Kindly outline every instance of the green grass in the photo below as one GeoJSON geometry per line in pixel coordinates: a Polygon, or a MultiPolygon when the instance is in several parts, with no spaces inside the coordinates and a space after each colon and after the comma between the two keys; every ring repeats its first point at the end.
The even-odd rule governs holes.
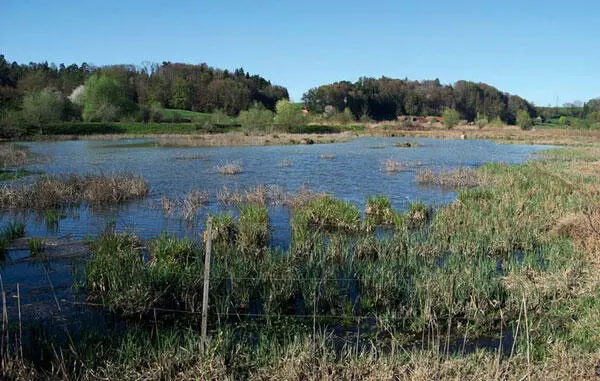
{"type": "Polygon", "coordinates": [[[159,109],[159,112],[162,114],[165,121],[180,120],[185,123],[196,122],[194,123],[205,122],[210,121],[211,117],[211,113],[204,113],[178,109],[159,109]]]}
{"type": "Polygon", "coordinates": [[[7,181],[19,179],[26,176],[37,174],[41,174],[44,172],[40,171],[30,171],[22,169],[17,169],[19,170],[13,171],[0,170],[0,181],[7,181]]]}
{"type": "Polygon", "coordinates": [[[30,254],[28,254],[32,257],[36,257],[44,253],[46,244],[44,239],[32,237],[28,239],[28,245],[30,254]]]}

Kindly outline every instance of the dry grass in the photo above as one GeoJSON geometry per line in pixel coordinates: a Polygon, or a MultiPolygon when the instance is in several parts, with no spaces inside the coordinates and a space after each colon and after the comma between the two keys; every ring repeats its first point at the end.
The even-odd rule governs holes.
{"type": "Polygon", "coordinates": [[[149,193],[149,186],[143,178],[132,175],[117,175],[111,176],[102,174],[98,175],[73,175],[47,176],[42,177],[32,184],[19,187],[6,186],[0,188],[0,208],[7,209],[17,208],[44,209],[57,206],[77,204],[84,202],[91,204],[114,204],[137,198],[143,197],[149,193]]]}
{"type": "Polygon", "coordinates": [[[243,168],[241,164],[241,162],[237,161],[236,162],[232,162],[217,166],[216,168],[217,172],[223,175],[234,175],[239,174],[243,172],[243,168]]]}
{"type": "Polygon", "coordinates": [[[301,187],[297,193],[292,193],[277,185],[259,185],[244,190],[238,189],[230,189],[225,186],[217,192],[217,200],[225,205],[242,204],[247,203],[261,205],[280,205],[292,208],[297,208],[306,205],[313,200],[325,197],[325,193],[315,192],[306,187],[301,187]]]}
{"type": "Polygon", "coordinates": [[[15,145],[11,144],[2,144],[0,147],[0,167],[5,168],[10,168],[21,167],[27,163],[28,159],[27,150],[15,147],[15,145]]]}
{"type": "Polygon", "coordinates": [[[214,134],[170,135],[155,136],[159,145],[166,146],[214,147],[217,146],[255,146],[278,145],[285,145],[308,144],[307,142],[312,142],[309,144],[320,144],[327,143],[346,142],[352,140],[352,135],[348,133],[329,134],[325,135],[309,134],[270,134],[264,135],[246,134],[238,132],[230,132],[226,133],[214,134]]]}
{"type": "Polygon", "coordinates": [[[196,216],[198,209],[209,203],[209,199],[210,197],[208,192],[200,190],[194,190],[189,192],[183,200],[176,200],[170,199],[164,196],[162,197],[160,202],[163,213],[167,216],[173,216],[179,213],[181,217],[187,220],[191,220],[196,216]]]}
{"type": "Polygon", "coordinates": [[[419,170],[416,175],[416,180],[419,185],[438,186],[445,188],[464,188],[477,186],[481,184],[481,180],[476,171],[470,168],[465,168],[461,167],[456,169],[435,171],[430,168],[419,170]]]}
{"type": "Polygon", "coordinates": [[[408,168],[408,166],[406,163],[402,163],[398,161],[396,161],[390,158],[385,160],[381,162],[381,170],[389,173],[393,173],[402,171],[408,168]]]}
{"type": "Polygon", "coordinates": [[[291,167],[293,164],[292,160],[284,159],[279,162],[279,167],[286,168],[291,167]]]}

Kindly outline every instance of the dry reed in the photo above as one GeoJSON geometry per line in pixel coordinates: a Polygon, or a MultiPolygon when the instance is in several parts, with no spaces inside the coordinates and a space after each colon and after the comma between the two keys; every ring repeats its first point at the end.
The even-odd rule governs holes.
{"type": "Polygon", "coordinates": [[[0,187],[0,208],[7,209],[17,208],[44,209],[56,206],[75,204],[86,202],[90,204],[115,204],[129,200],[142,197],[149,193],[149,186],[143,178],[133,175],[117,175],[111,176],[102,174],[98,175],[73,175],[43,176],[31,185],[25,185],[18,187],[8,186],[0,187]]]}
{"type": "Polygon", "coordinates": [[[470,168],[458,168],[451,170],[445,170],[435,171],[429,168],[420,170],[416,173],[416,180],[419,185],[427,185],[440,186],[446,188],[461,188],[474,187],[480,185],[481,181],[476,171],[470,168]]]}

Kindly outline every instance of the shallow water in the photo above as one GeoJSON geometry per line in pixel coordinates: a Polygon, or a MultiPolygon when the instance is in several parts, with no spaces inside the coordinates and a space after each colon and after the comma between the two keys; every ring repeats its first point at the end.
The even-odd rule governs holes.
{"type": "MultiPolygon", "coordinates": [[[[129,173],[141,175],[150,183],[151,192],[147,199],[99,209],[83,206],[72,210],[63,217],[57,227],[47,227],[43,217],[35,213],[2,213],[0,224],[18,220],[26,224],[26,237],[43,237],[77,241],[89,235],[94,236],[103,230],[108,222],[114,223],[117,231],[130,230],[144,238],[153,238],[165,230],[180,236],[199,237],[207,212],[234,209],[218,204],[215,194],[223,187],[244,189],[258,185],[278,185],[290,191],[296,191],[303,186],[355,203],[362,208],[367,196],[379,194],[389,196],[395,209],[403,210],[411,202],[419,200],[429,204],[441,204],[452,202],[456,193],[435,187],[418,187],[414,179],[418,168],[451,168],[459,166],[475,167],[487,162],[520,163],[530,158],[532,154],[549,147],[538,146],[501,145],[482,140],[449,140],[386,138],[359,138],[351,142],[331,144],[257,147],[168,148],[139,144],[150,140],[35,142],[23,144],[44,160],[28,165],[25,169],[43,171],[48,174],[82,173],[129,173]],[[197,219],[191,223],[165,216],[157,204],[161,197],[181,198],[194,188],[210,192],[210,203],[199,211],[197,219]],[[409,164],[406,170],[395,173],[387,173],[381,170],[381,162],[390,159],[409,164]],[[244,171],[237,175],[220,175],[215,167],[233,161],[239,162],[244,171]],[[397,148],[394,144],[404,141],[419,141],[423,147],[411,148],[397,148]],[[288,168],[280,166],[283,159],[292,163],[288,168]],[[334,155],[323,159],[321,155],[334,155]]],[[[13,295],[16,283],[21,284],[21,303],[25,305],[46,305],[49,311],[55,302],[52,292],[52,286],[59,299],[69,300],[72,296],[71,286],[74,272],[81,269],[81,261],[49,256],[50,260],[44,264],[25,260],[26,251],[13,250],[0,273],[7,291],[13,295]]],[[[273,246],[286,247],[289,242],[289,211],[282,207],[269,208],[273,246]]],[[[20,181],[32,181],[35,177],[31,176],[20,181]]]]}
{"type": "MultiPolygon", "coordinates": [[[[382,138],[360,138],[351,142],[333,144],[256,147],[178,148],[139,147],[140,140],[124,140],[116,142],[96,141],[34,142],[25,144],[35,153],[47,159],[40,163],[29,165],[26,169],[43,171],[49,174],[80,173],[130,173],[142,175],[151,185],[151,193],[147,199],[101,210],[92,210],[84,207],[76,209],[72,216],[62,219],[57,231],[49,231],[41,218],[33,214],[15,217],[26,224],[27,236],[40,236],[84,238],[88,233],[94,235],[103,229],[107,220],[115,220],[118,230],[131,229],[144,238],[153,237],[165,229],[184,236],[197,233],[201,228],[163,217],[161,210],[149,210],[149,203],[156,205],[161,196],[180,198],[193,189],[201,189],[210,192],[212,202],[199,212],[200,222],[208,211],[222,209],[216,199],[216,193],[223,187],[244,189],[261,184],[281,186],[292,192],[304,186],[353,202],[362,207],[368,195],[384,194],[391,198],[393,207],[402,210],[411,202],[419,200],[429,204],[444,204],[455,199],[455,193],[432,187],[418,187],[415,181],[415,172],[420,168],[450,168],[458,166],[476,167],[485,162],[519,163],[530,158],[531,154],[547,147],[540,146],[500,145],[482,140],[449,140],[382,138]],[[381,161],[390,159],[409,164],[409,169],[396,173],[387,173],[381,170],[381,161]],[[221,175],[216,170],[216,166],[233,161],[240,162],[244,172],[236,175],[221,175]],[[424,146],[416,148],[398,148],[393,145],[402,141],[418,141],[424,146]],[[292,162],[290,167],[281,167],[283,159],[292,162]],[[331,153],[334,158],[320,158],[331,153]],[[133,148],[124,148],[131,143],[133,148]]],[[[279,208],[272,208],[271,221],[276,230],[287,223],[287,213],[279,208]]],[[[15,218],[5,214],[2,222],[15,218]]]]}

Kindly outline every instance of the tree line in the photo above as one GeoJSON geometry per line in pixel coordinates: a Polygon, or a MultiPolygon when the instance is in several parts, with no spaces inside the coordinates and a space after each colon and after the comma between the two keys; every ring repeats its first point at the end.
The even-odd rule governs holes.
{"type": "Polygon", "coordinates": [[[310,112],[321,113],[326,112],[328,107],[332,107],[339,112],[348,109],[356,119],[393,120],[400,116],[441,116],[445,109],[455,109],[463,119],[474,121],[481,119],[493,120],[497,118],[509,124],[516,123],[519,110],[524,110],[532,117],[536,117],[536,110],[533,105],[521,97],[503,92],[487,84],[464,81],[459,81],[452,85],[442,85],[439,80],[412,81],[407,79],[377,78],[362,77],[357,82],[342,81],[313,88],[304,94],[303,101],[310,112]]]}
{"type": "Polygon", "coordinates": [[[233,116],[253,105],[274,111],[278,101],[290,99],[286,87],[274,85],[260,75],[252,75],[240,68],[231,72],[211,67],[204,63],[196,65],[166,62],[159,64],[95,66],[85,63],[59,66],[45,62],[24,64],[7,61],[4,55],[0,55],[0,119],[3,127],[38,127],[51,120],[117,121],[126,119],[130,120],[145,121],[152,116],[150,109],[155,108],[173,108],[206,113],[221,112],[233,116]]]}

